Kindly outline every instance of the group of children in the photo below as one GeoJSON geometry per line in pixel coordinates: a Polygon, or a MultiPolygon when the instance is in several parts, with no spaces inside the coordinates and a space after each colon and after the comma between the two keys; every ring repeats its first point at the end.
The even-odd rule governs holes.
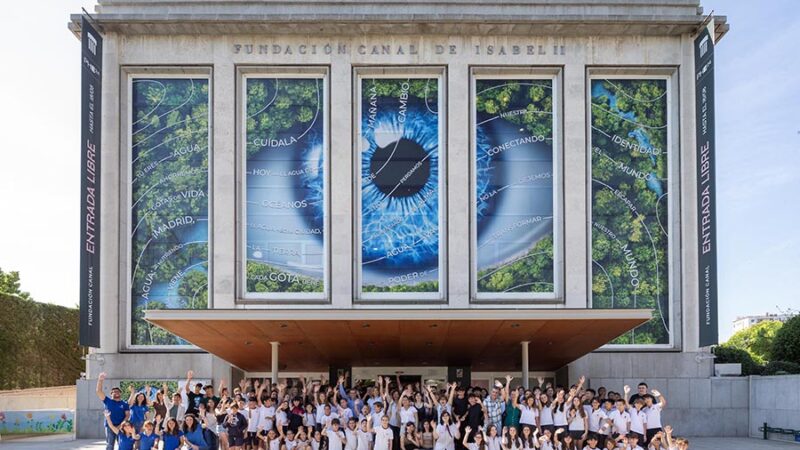
{"type": "Polygon", "coordinates": [[[114,450],[115,444],[122,450],[434,450],[687,450],[688,440],[673,437],[670,426],[662,428],[661,415],[667,401],[661,393],[641,382],[636,393],[629,397],[630,388],[625,386],[622,394],[601,388],[596,390],[584,388],[584,377],[568,389],[540,381],[534,389],[510,388],[512,377],[507,375],[505,383],[497,381],[491,390],[462,387],[453,382],[442,389],[418,383],[403,386],[398,376],[396,383],[386,376],[345,387],[345,377],[341,377],[336,384],[303,380],[292,386],[245,380],[231,391],[221,382],[216,396],[213,385],[192,384],[193,373],[189,371],[184,389],[188,404],[184,404],[180,391],[171,395],[164,384],[151,401],[151,387],[137,393],[132,388],[127,401],[122,400],[120,388],[113,388],[109,397],[103,391],[104,373],[98,377],[97,394],[105,403],[107,450],[114,450]]]}

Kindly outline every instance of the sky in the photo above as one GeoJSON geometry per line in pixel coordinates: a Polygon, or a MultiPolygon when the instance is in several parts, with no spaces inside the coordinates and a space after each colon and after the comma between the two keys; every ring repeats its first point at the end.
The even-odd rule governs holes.
{"type": "MultiPolygon", "coordinates": [[[[800,308],[800,295],[793,282],[800,281],[800,60],[797,56],[800,39],[800,17],[796,1],[703,0],[705,11],[727,16],[732,29],[716,47],[716,94],[718,241],[720,336],[724,341],[732,332],[732,320],[737,316],[800,308]]],[[[39,0],[33,12],[29,2],[11,2],[3,6],[7,19],[0,31],[0,47],[7,63],[0,72],[0,96],[6,106],[0,110],[3,137],[0,155],[0,269],[20,271],[23,286],[36,300],[70,306],[78,305],[80,126],[80,43],[67,29],[68,14],[94,9],[92,0],[39,0]]]]}

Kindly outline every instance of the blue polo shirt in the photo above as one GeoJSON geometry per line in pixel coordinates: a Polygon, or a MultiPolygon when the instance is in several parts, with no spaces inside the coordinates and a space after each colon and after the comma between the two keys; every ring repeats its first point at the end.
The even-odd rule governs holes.
{"type": "Polygon", "coordinates": [[[175,450],[179,448],[181,443],[181,438],[183,435],[183,433],[179,431],[177,435],[170,434],[165,431],[161,437],[164,443],[164,450],[175,450]]]}
{"type": "Polygon", "coordinates": [[[159,437],[155,433],[148,435],[145,433],[140,433],[140,439],[139,450],[150,450],[156,448],[156,443],[159,437]]]}
{"type": "Polygon", "coordinates": [[[128,436],[121,431],[118,436],[119,442],[119,447],[118,445],[119,450],[133,450],[135,445],[136,440],[132,437],[128,436]]]}
{"type": "Polygon", "coordinates": [[[130,407],[131,413],[130,421],[134,424],[141,426],[145,420],[145,415],[150,408],[146,405],[138,405],[134,404],[134,405],[130,407]]]}
{"type": "MultiPolygon", "coordinates": [[[[112,423],[116,426],[123,422],[125,419],[126,411],[129,411],[130,407],[126,401],[118,400],[114,400],[107,396],[103,401],[104,406],[110,413],[110,419],[112,423]]],[[[105,421],[106,428],[108,425],[105,421]]]]}

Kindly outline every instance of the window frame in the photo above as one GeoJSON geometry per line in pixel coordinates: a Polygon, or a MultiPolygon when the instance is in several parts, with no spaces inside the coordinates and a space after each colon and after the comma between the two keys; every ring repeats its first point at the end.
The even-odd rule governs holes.
{"type": "Polygon", "coordinates": [[[329,304],[331,300],[331,290],[330,269],[331,263],[330,240],[330,159],[331,155],[330,144],[330,67],[317,65],[297,66],[262,66],[241,65],[237,67],[236,85],[237,103],[236,111],[237,137],[237,174],[239,181],[237,189],[238,223],[237,227],[238,233],[236,267],[237,274],[236,279],[238,284],[236,304],[271,304],[275,305],[294,304],[329,304]],[[247,292],[247,119],[247,82],[249,78],[256,79],[270,78],[287,79],[321,79],[323,91],[323,193],[324,197],[323,216],[323,291],[311,293],[275,292],[247,292]]]}
{"type": "Polygon", "coordinates": [[[563,126],[563,70],[559,67],[547,67],[471,66],[470,70],[469,85],[469,128],[470,210],[470,303],[486,305],[521,304],[563,304],[565,300],[564,293],[564,177],[563,126]],[[553,291],[546,293],[478,293],[477,210],[476,206],[477,196],[476,142],[477,126],[477,95],[476,90],[477,80],[488,80],[548,80],[552,82],[553,103],[552,122],[552,145],[553,159],[552,178],[553,202],[553,291]]]}
{"type": "Polygon", "coordinates": [[[364,66],[352,65],[353,93],[353,148],[352,152],[353,174],[354,235],[353,244],[353,280],[354,304],[370,305],[393,304],[426,304],[447,303],[447,260],[448,243],[447,234],[447,157],[448,124],[447,95],[447,68],[443,66],[364,66]],[[439,169],[438,196],[438,232],[439,236],[438,277],[439,287],[438,292],[385,292],[371,293],[363,291],[362,262],[362,223],[361,130],[362,82],[366,79],[395,79],[404,77],[411,79],[436,78],[438,83],[438,149],[439,169]]]}
{"type": "Polygon", "coordinates": [[[668,189],[667,194],[668,201],[667,205],[668,217],[667,262],[669,318],[669,342],[662,344],[605,344],[597,351],[606,351],[619,352],[648,350],[665,351],[679,350],[681,345],[681,328],[680,323],[682,316],[680,285],[680,273],[682,269],[679,206],[681,189],[680,182],[680,154],[682,150],[680,138],[681,129],[680,116],[680,88],[678,76],[678,68],[673,66],[619,67],[601,66],[603,67],[587,67],[585,87],[586,121],[586,209],[587,257],[586,265],[587,275],[587,308],[593,308],[593,256],[592,252],[593,238],[592,153],[592,84],[594,80],[614,79],[637,80],[665,80],[667,104],[667,131],[666,136],[668,189]]]}
{"type": "Polygon", "coordinates": [[[120,236],[123,260],[122,265],[125,269],[124,279],[120,281],[121,298],[125,299],[124,325],[119,328],[121,346],[121,351],[180,352],[198,352],[198,348],[191,344],[167,345],[153,345],[133,344],[133,313],[132,278],[134,267],[132,263],[132,222],[131,224],[133,167],[132,155],[133,81],[140,78],[181,79],[206,79],[208,83],[208,142],[207,146],[208,158],[208,281],[207,288],[208,304],[206,309],[214,309],[213,287],[214,271],[214,186],[213,182],[214,170],[213,158],[214,98],[214,79],[213,68],[209,66],[122,66],[120,71],[122,98],[119,106],[121,114],[120,125],[125,129],[120,133],[122,150],[120,165],[124,172],[119,179],[125,183],[125,187],[120,190],[121,204],[126,206],[120,210],[121,221],[124,225],[125,235],[120,236]]]}

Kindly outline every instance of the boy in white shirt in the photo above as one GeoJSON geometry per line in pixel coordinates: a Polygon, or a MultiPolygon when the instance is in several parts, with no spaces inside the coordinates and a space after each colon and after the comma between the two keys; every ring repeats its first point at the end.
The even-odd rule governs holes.
{"type": "Polygon", "coordinates": [[[258,427],[259,429],[268,431],[273,429],[274,424],[275,412],[275,408],[272,403],[272,399],[268,397],[263,402],[259,401],[260,405],[258,409],[259,409],[259,420],[258,427]]]}
{"type": "Polygon", "coordinates": [[[328,450],[343,450],[343,445],[346,441],[346,437],[344,432],[340,428],[339,418],[332,418],[328,423],[328,425],[325,429],[325,434],[328,439],[328,450]]]}
{"type": "Polygon", "coordinates": [[[658,432],[662,431],[661,412],[666,405],[666,400],[660,392],[655,389],[651,391],[652,395],[649,394],[645,396],[645,401],[646,407],[645,409],[647,429],[647,438],[648,443],[658,432]],[[654,401],[658,399],[657,403],[654,401]]]}
{"type": "Polygon", "coordinates": [[[627,445],[624,450],[645,450],[640,446],[638,445],[639,437],[638,433],[633,432],[628,434],[627,441],[627,445]]]}
{"type": "Polygon", "coordinates": [[[631,420],[629,413],[625,410],[626,402],[622,398],[616,401],[616,409],[611,412],[608,417],[612,422],[613,436],[627,435],[630,429],[631,420]]]}
{"type": "Polygon", "coordinates": [[[380,426],[374,429],[375,434],[374,443],[374,450],[392,450],[392,443],[394,436],[393,431],[389,425],[389,416],[383,415],[380,419],[380,426]]]}
{"type": "Polygon", "coordinates": [[[643,410],[644,402],[642,398],[636,398],[633,405],[628,404],[628,412],[630,416],[630,431],[637,433],[640,438],[644,439],[646,426],[646,415],[643,410]]]}
{"type": "MultiPolygon", "coordinates": [[[[586,444],[583,448],[583,450],[594,450],[599,449],[598,444],[598,436],[594,433],[589,433],[589,434],[586,440],[586,444]]],[[[599,406],[599,400],[598,402],[596,398],[595,400],[594,398],[593,403],[597,402],[599,406]]]]}

